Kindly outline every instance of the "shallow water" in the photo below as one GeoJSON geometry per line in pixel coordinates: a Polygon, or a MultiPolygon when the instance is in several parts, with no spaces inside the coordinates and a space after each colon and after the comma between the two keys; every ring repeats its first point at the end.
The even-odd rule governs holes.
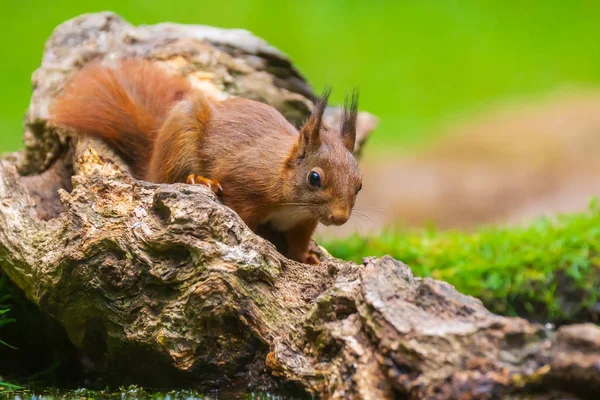
{"type": "Polygon", "coordinates": [[[41,390],[20,390],[8,392],[0,392],[0,399],[5,400],[92,400],[144,400],[148,399],[157,400],[236,400],[240,399],[255,400],[298,400],[307,398],[306,396],[286,394],[275,394],[267,392],[235,392],[219,391],[204,393],[192,390],[164,391],[147,391],[139,388],[125,389],[121,388],[120,390],[110,391],[95,391],[83,389],[73,390],[72,391],[51,389],[41,390]]]}

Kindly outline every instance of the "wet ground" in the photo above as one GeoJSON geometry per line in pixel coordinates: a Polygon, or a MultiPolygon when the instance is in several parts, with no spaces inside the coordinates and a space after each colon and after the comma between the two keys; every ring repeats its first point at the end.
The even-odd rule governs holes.
{"type": "Polygon", "coordinates": [[[240,399],[257,400],[293,400],[306,399],[307,397],[296,396],[288,394],[277,394],[262,392],[216,392],[204,393],[191,390],[165,391],[147,391],[137,388],[131,388],[112,391],[93,391],[82,389],[70,391],[58,390],[50,389],[37,391],[25,390],[16,391],[8,393],[0,391],[0,399],[13,400],[89,400],[158,400],[236,400],[240,399]]]}

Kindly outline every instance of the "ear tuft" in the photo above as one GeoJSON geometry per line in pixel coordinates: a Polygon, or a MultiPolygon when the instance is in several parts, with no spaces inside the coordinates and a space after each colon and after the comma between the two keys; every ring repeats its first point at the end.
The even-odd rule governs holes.
{"type": "Polygon", "coordinates": [[[346,148],[351,152],[354,152],[356,137],[356,125],[358,110],[358,106],[359,92],[358,87],[355,87],[352,92],[351,97],[345,96],[344,107],[341,123],[341,131],[342,139],[346,148]]]}
{"type": "Polygon", "coordinates": [[[300,130],[299,145],[299,149],[301,157],[309,148],[318,148],[321,142],[320,137],[320,132],[324,113],[327,106],[331,91],[331,86],[326,86],[319,100],[315,103],[312,114],[300,130]]]}
{"type": "Polygon", "coordinates": [[[328,84],[324,89],[319,99],[315,104],[313,112],[309,121],[314,118],[314,124],[315,133],[318,135],[320,131],[323,117],[325,110],[327,107],[329,99],[331,92],[331,88],[328,84]]]}

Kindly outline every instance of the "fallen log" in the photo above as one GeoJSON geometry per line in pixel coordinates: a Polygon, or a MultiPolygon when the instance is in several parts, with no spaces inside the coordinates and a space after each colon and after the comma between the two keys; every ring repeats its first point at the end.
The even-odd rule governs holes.
{"type": "MultiPolygon", "coordinates": [[[[270,242],[252,233],[237,216],[203,186],[154,184],[133,179],[117,156],[97,140],[76,139],[46,123],[48,105],[70,75],[91,59],[139,56],[186,75],[197,86],[217,96],[245,96],[272,104],[292,121],[299,122],[309,114],[314,96],[308,85],[283,54],[246,32],[167,24],[134,28],[112,13],[83,15],[58,27],[48,41],[42,64],[33,76],[34,90],[25,123],[25,149],[0,160],[0,255],[2,270],[39,308],[61,324],[73,344],[84,353],[111,384],[135,383],[155,387],[188,385],[194,383],[221,385],[240,383],[256,388],[275,388],[289,382],[323,398],[536,398],[594,398],[600,391],[600,329],[593,324],[566,326],[557,331],[517,318],[502,317],[488,312],[477,299],[462,295],[444,282],[414,277],[407,265],[388,257],[366,258],[362,266],[334,259],[315,244],[324,261],[318,267],[299,264],[283,257],[270,242]]],[[[357,154],[376,122],[375,117],[360,113],[357,154]]],[[[332,108],[326,123],[336,123],[339,114],[332,108]]]]}

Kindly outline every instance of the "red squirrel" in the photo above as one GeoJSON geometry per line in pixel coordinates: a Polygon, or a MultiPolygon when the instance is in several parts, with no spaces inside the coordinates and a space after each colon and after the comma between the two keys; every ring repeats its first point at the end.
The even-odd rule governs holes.
{"type": "Polygon", "coordinates": [[[310,239],[320,221],[325,225],[341,225],[349,219],[356,197],[362,186],[358,165],[353,153],[355,143],[358,94],[354,92],[345,105],[341,126],[334,131],[321,125],[329,94],[327,89],[306,122],[299,131],[274,108],[264,103],[243,98],[230,98],[219,101],[196,89],[183,77],[170,74],[150,61],[139,59],[126,59],[111,67],[98,62],[87,64],[69,81],[51,106],[49,122],[54,125],[71,128],[76,132],[101,138],[119,154],[130,167],[135,178],[157,183],[205,184],[255,232],[261,227],[267,227],[283,236],[286,247],[285,256],[301,263],[318,264],[320,260],[309,251],[310,239]]]}

